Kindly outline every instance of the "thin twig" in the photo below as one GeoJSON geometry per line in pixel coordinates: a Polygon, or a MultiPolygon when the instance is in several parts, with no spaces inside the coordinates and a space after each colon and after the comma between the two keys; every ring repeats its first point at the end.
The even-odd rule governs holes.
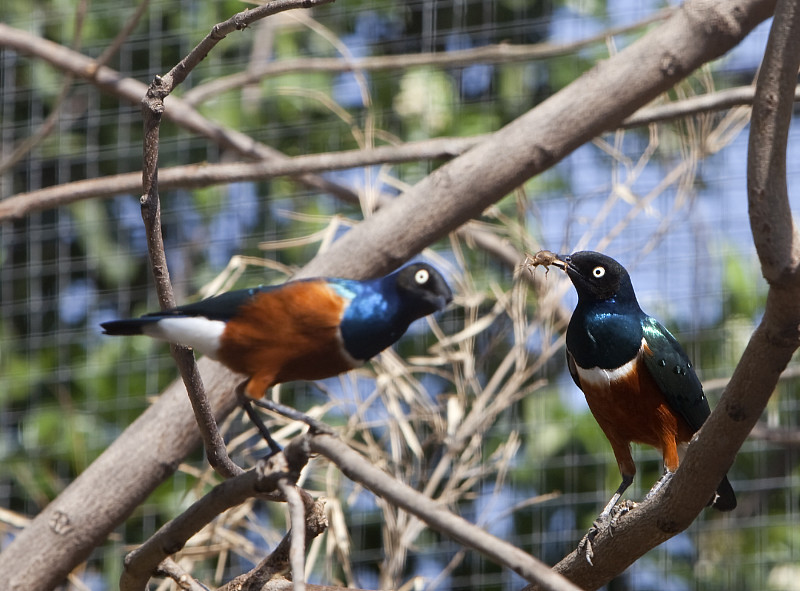
{"type": "Polygon", "coordinates": [[[542,43],[529,45],[517,45],[503,43],[440,53],[430,53],[375,56],[356,59],[342,58],[313,58],[289,59],[252,66],[246,71],[219,78],[191,89],[182,97],[189,105],[196,106],[224,92],[259,82],[264,78],[287,74],[310,72],[340,73],[354,71],[378,71],[430,66],[450,68],[487,63],[509,63],[547,59],[573,53],[588,46],[604,42],[608,37],[628,33],[668,17],[674,9],[669,8],[661,11],[637,23],[609,29],[584,40],[563,44],[542,43]]]}
{"type": "MultiPolygon", "coordinates": [[[[220,587],[217,591],[262,591],[267,583],[280,573],[286,572],[290,565],[290,556],[293,544],[293,535],[291,530],[275,548],[270,555],[263,560],[252,570],[236,577],[224,586],[220,587]]],[[[299,523],[304,524],[305,530],[304,538],[306,544],[326,530],[328,526],[324,500],[314,500],[304,489],[297,487],[296,491],[300,496],[304,510],[304,517],[300,519],[299,523]]],[[[315,589],[317,586],[309,585],[307,589],[315,589]]],[[[302,453],[307,453],[306,449],[298,447],[297,450],[303,449],[302,453]]],[[[292,453],[291,448],[287,446],[287,452],[292,453]]],[[[303,441],[302,438],[295,441],[303,441]]]]}
{"type": "MultiPolygon", "coordinates": [[[[249,498],[277,491],[279,481],[287,479],[295,482],[307,459],[307,455],[303,450],[304,442],[299,440],[296,444],[287,446],[287,453],[277,454],[260,463],[253,469],[222,482],[183,513],[162,527],[143,544],[126,557],[119,588],[123,591],[140,591],[146,588],[147,581],[160,563],[170,555],[180,550],[189,538],[224,511],[243,502],[249,498]]],[[[273,500],[279,500],[273,493],[273,500]]]]}
{"type": "MultiPolygon", "coordinates": [[[[621,127],[625,129],[673,120],[684,117],[723,110],[742,105],[752,105],[755,99],[756,90],[754,86],[743,86],[729,89],[717,90],[712,93],[643,108],[638,111],[624,121],[621,127]]],[[[794,102],[800,101],[800,86],[796,86],[794,92],[794,102]]]]}
{"type": "Polygon", "coordinates": [[[312,417],[293,408],[269,399],[252,399],[252,403],[265,409],[274,412],[292,420],[304,423],[310,427],[312,431],[333,434],[333,430],[326,424],[312,417]]]}
{"type": "MultiPolygon", "coordinates": [[[[410,142],[395,146],[381,146],[367,150],[350,150],[332,153],[304,155],[276,161],[219,163],[205,163],[159,169],[159,185],[161,189],[197,188],[237,182],[266,180],[284,176],[290,176],[368,166],[431,160],[447,160],[464,152],[483,140],[486,136],[476,136],[469,138],[437,138],[416,142],[410,142]]],[[[86,199],[100,198],[137,192],[141,189],[141,174],[136,172],[71,182],[26,193],[21,193],[0,201],[0,220],[20,218],[33,212],[55,208],[86,199]]],[[[345,198],[347,202],[358,203],[357,198],[345,198]]]]}
{"type": "Polygon", "coordinates": [[[182,568],[180,565],[170,558],[166,558],[156,567],[156,573],[161,574],[170,578],[174,581],[179,588],[185,591],[209,591],[206,587],[201,584],[182,568]]]}
{"type": "Polygon", "coordinates": [[[305,591],[305,514],[304,505],[295,484],[281,479],[277,485],[286,498],[289,509],[291,526],[291,541],[289,554],[294,591],[305,591]]]}
{"type": "MultiPolygon", "coordinates": [[[[210,33],[183,59],[163,77],[156,76],[141,101],[144,127],[144,158],[142,175],[143,193],[141,200],[142,215],[146,229],[149,257],[162,310],[176,307],[169,275],[161,228],[158,176],[158,158],[160,122],[165,109],[164,101],[172,92],[228,33],[246,28],[251,23],[276,13],[295,8],[308,8],[314,5],[327,3],[333,0],[276,0],[252,10],[246,10],[213,27],[210,33]]],[[[206,449],[206,454],[211,465],[224,477],[232,477],[240,474],[244,471],[230,459],[209,404],[192,352],[187,347],[172,345],[171,352],[185,383],[206,449]]]]}
{"type": "MultiPolygon", "coordinates": [[[[283,176],[292,176],[367,166],[431,160],[448,160],[461,154],[485,140],[489,136],[480,135],[464,138],[435,138],[393,146],[381,146],[366,150],[349,150],[332,153],[306,155],[265,162],[205,163],[159,169],[159,184],[162,189],[197,188],[244,181],[267,180],[283,176]]],[[[141,175],[137,172],[70,182],[26,193],[20,193],[0,201],[0,221],[20,218],[31,213],[55,208],[86,199],[109,197],[138,191],[141,185],[141,175]]],[[[749,85],[641,109],[623,122],[622,127],[627,128],[651,124],[752,103],[755,90],[749,85]]],[[[347,202],[358,203],[356,195],[347,195],[343,197],[347,202]]],[[[800,85],[795,90],[795,101],[800,101],[800,85]]]]}
{"type": "MultiPolygon", "coordinates": [[[[15,164],[51,133],[59,121],[63,121],[62,113],[64,105],[69,96],[76,74],[67,72],[63,82],[61,90],[53,108],[45,121],[37,132],[20,144],[0,165],[0,174],[15,164]]],[[[149,4],[149,0],[143,0],[134,15],[128,21],[112,42],[95,61],[92,67],[94,72],[98,68],[105,65],[116,53],[135,27],[149,4]]],[[[78,3],[77,12],[76,39],[71,48],[76,52],[80,49],[81,32],[87,6],[87,2],[83,1],[78,3]]],[[[84,98],[71,101],[77,105],[71,109],[70,119],[74,121],[85,112],[88,104],[84,98]]]]}
{"type": "MultiPolygon", "coordinates": [[[[140,106],[142,97],[148,90],[147,86],[136,80],[124,77],[108,67],[96,67],[94,60],[82,54],[68,49],[58,44],[0,22],[0,46],[11,48],[23,54],[37,57],[64,71],[86,80],[109,94],[140,106]]],[[[287,156],[264,144],[255,141],[250,136],[206,119],[196,110],[176,96],[170,96],[169,101],[170,108],[164,113],[165,117],[187,130],[206,138],[221,147],[246,159],[280,161],[287,156]]],[[[303,175],[294,179],[308,186],[344,199],[357,201],[358,195],[349,188],[319,176],[303,175]]]]}
{"type": "MultiPolygon", "coordinates": [[[[62,111],[70,95],[75,78],[74,74],[67,73],[62,81],[59,93],[48,116],[35,133],[23,140],[0,164],[0,175],[12,167],[51,134],[61,119],[62,111]]],[[[75,29],[72,50],[78,52],[82,44],[83,27],[88,7],[88,0],[81,0],[76,4],[75,29]]],[[[73,110],[82,112],[86,109],[86,100],[82,106],[73,110]]],[[[76,120],[80,113],[74,112],[71,119],[76,120]]]]}
{"type": "Polygon", "coordinates": [[[800,447],[800,428],[780,427],[772,427],[765,423],[757,423],[750,432],[749,439],[765,441],[783,447],[792,448],[800,447]]]}
{"type": "Polygon", "coordinates": [[[141,0],[140,4],[112,41],[94,61],[89,71],[90,75],[94,75],[100,67],[104,67],[119,50],[136,27],[149,6],[151,0],[141,0]]]}
{"type": "Polygon", "coordinates": [[[555,591],[577,591],[578,587],[554,572],[545,564],[516,547],[495,537],[473,524],[450,512],[440,504],[393,478],[374,466],[334,436],[326,434],[309,434],[307,438],[312,452],[320,453],[336,464],[348,478],[364,486],[380,497],[420,518],[432,528],[445,534],[462,544],[478,551],[497,563],[511,569],[528,580],[537,582],[544,589],[555,591]]]}
{"type": "Polygon", "coordinates": [[[160,86],[165,96],[169,95],[208,54],[211,50],[231,32],[245,29],[251,24],[266,17],[289,10],[303,8],[309,9],[315,6],[330,3],[334,0],[274,0],[254,8],[245,10],[236,14],[227,20],[215,25],[207,36],[183,59],[162,78],[163,82],[160,86]]]}

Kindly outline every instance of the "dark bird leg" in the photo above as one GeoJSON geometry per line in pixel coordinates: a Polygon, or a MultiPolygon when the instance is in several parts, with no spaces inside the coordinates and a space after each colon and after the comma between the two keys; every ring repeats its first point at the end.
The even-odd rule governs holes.
{"type": "Polygon", "coordinates": [[[586,558],[590,565],[593,565],[592,559],[594,555],[592,546],[592,542],[598,533],[607,529],[613,534],[613,529],[618,518],[626,513],[636,506],[633,502],[624,503],[619,506],[616,505],[622,495],[633,482],[633,475],[629,475],[623,474],[622,482],[600,514],[598,516],[589,530],[579,543],[578,548],[578,552],[585,552],[586,558]]]}
{"type": "Polygon", "coordinates": [[[622,482],[598,517],[598,521],[607,520],[610,515],[611,515],[612,511],[622,495],[632,483],[633,479],[633,475],[623,475],[622,482]]]}
{"type": "Polygon", "coordinates": [[[253,404],[281,415],[293,420],[305,423],[312,431],[320,433],[335,434],[330,427],[308,415],[288,406],[263,398],[252,398],[246,394],[247,380],[237,387],[237,396],[241,405],[264,439],[270,448],[270,453],[267,458],[283,450],[281,446],[276,442],[254,408],[253,404]]]}
{"type": "Polygon", "coordinates": [[[252,399],[252,402],[261,407],[282,415],[292,420],[299,421],[305,423],[312,431],[330,434],[334,434],[334,431],[327,425],[317,420],[312,417],[293,408],[267,399],[252,399]]]}
{"type": "Polygon", "coordinates": [[[268,458],[282,451],[282,447],[276,442],[252,405],[255,400],[248,397],[245,393],[245,388],[248,382],[247,380],[237,386],[236,393],[240,404],[253,424],[254,424],[259,432],[266,442],[270,449],[270,453],[265,457],[268,458]]]}

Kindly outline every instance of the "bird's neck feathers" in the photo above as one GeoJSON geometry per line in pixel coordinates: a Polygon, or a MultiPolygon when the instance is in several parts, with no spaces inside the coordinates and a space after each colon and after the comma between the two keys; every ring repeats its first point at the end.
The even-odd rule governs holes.
{"type": "Polygon", "coordinates": [[[622,366],[638,354],[641,344],[643,334],[642,321],[646,316],[637,303],[635,296],[631,293],[623,297],[617,296],[603,300],[589,299],[580,299],[570,321],[567,333],[567,347],[579,366],[584,368],[599,367],[606,369],[612,369],[622,366]]]}
{"type": "Polygon", "coordinates": [[[389,276],[371,281],[359,282],[343,287],[351,289],[352,298],[344,314],[341,324],[341,333],[345,348],[354,359],[367,360],[392,344],[405,332],[412,320],[399,294],[393,277],[389,276]]]}

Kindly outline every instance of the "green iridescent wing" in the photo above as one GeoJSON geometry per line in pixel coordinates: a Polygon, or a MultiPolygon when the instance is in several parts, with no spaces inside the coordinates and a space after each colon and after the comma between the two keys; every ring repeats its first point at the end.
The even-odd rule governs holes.
{"type": "Polygon", "coordinates": [[[695,432],[700,428],[711,412],[699,380],[688,357],[681,346],[669,331],[653,318],[647,316],[643,323],[643,335],[649,351],[645,350],[643,357],[646,366],[672,409],[683,417],[695,432]]]}

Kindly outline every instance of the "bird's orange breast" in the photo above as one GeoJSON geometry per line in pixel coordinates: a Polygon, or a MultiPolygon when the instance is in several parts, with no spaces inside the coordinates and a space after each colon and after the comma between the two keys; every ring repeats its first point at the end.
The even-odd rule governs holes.
{"type": "Polygon", "coordinates": [[[661,450],[667,467],[674,471],[678,466],[677,443],[688,442],[693,433],[686,421],[672,410],[641,359],[637,358],[632,364],[629,371],[615,375],[615,379],[603,384],[600,379],[589,383],[581,379],[581,385],[591,411],[615,450],[627,446],[632,442],[647,444],[661,450]]]}
{"type": "Polygon", "coordinates": [[[333,376],[353,368],[357,363],[344,351],[339,326],[348,301],[338,294],[324,281],[287,283],[285,287],[256,295],[252,302],[241,307],[234,318],[228,322],[220,340],[218,359],[233,370],[252,377],[246,391],[250,396],[261,397],[269,387],[278,383],[295,380],[315,380],[333,376]]]}

